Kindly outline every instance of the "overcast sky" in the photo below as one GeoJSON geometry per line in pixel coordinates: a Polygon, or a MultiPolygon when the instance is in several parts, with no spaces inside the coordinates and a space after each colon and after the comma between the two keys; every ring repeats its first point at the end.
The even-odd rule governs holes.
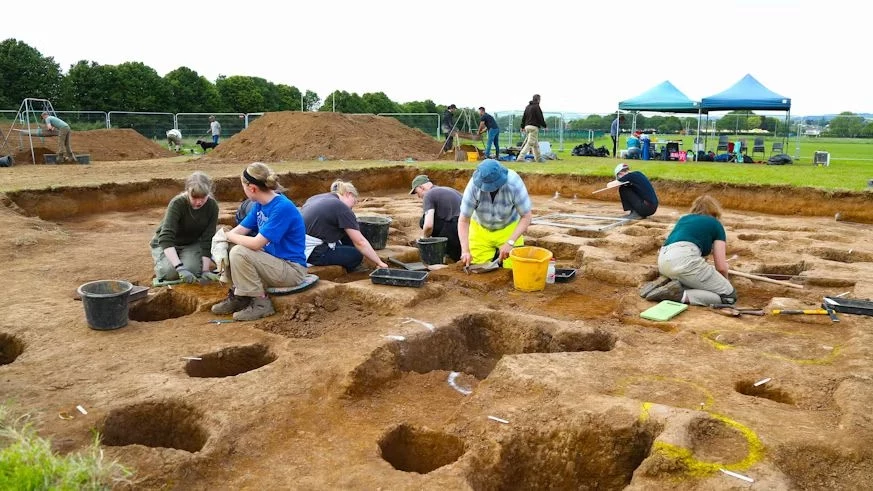
{"type": "Polygon", "coordinates": [[[248,75],[316,92],[322,99],[335,89],[359,93],[383,91],[397,103],[424,99],[467,107],[485,106],[489,112],[521,110],[535,92],[541,94],[545,112],[604,113],[615,111],[616,105],[668,79],[693,100],[719,93],[749,73],[774,92],[792,99],[792,115],[873,111],[870,77],[871,4],[840,0],[612,1],[551,1],[402,0],[392,1],[329,0],[289,2],[254,0],[187,2],[4,1],[0,39],[15,38],[54,58],[65,74],[79,59],[110,65],[131,61],[143,62],[162,75],[184,65],[213,81],[220,75],[248,75]]]}

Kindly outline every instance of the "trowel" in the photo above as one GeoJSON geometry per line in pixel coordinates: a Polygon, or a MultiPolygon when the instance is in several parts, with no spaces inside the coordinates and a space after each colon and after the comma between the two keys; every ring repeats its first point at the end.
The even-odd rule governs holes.
{"type": "Polygon", "coordinates": [[[388,257],[388,261],[405,269],[411,271],[427,271],[428,269],[426,265],[422,262],[418,262],[406,263],[400,261],[392,257],[388,257]]]}
{"type": "Polygon", "coordinates": [[[501,266],[501,262],[497,259],[490,262],[477,264],[473,264],[464,267],[464,271],[468,274],[473,273],[484,273],[493,271],[498,270],[501,266]]]}

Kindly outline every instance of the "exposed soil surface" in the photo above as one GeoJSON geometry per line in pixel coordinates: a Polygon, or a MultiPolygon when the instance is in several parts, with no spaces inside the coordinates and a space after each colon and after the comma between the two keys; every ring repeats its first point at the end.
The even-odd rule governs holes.
{"type": "MultiPolygon", "coordinates": [[[[869,225],[833,221],[836,210],[860,222],[873,222],[868,194],[654,182],[664,204],[655,216],[598,231],[611,221],[577,220],[576,226],[533,225],[525,243],[552,250],[560,267],[577,269],[576,279],[527,294],[514,289],[511,270],[467,275],[455,264],[431,273],[421,289],[374,285],[363,272],[347,275],[338,267],[310,268],[322,279],[309,291],[272,299],[278,314],[256,322],[216,324],[209,308],[227,292],[220,284],[151,288],[147,297],[130,304],[127,326],[111,331],[90,330],[75,288],[89,281],[118,278],[150,286],[153,267],[147,244],[171,197],[180,191],[183,177],[199,167],[216,178],[222,224],[230,224],[241,193],[238,174],[251,157],[215,158],[96,163],[89,166],[17,166],[1,172],[0,257],[7,265],[0,329],[0,399],[31,415],[58,452],[75,452],[90,442],[94,428],[102,434],[105,454],[136,470],[133,485],[145,489],[692,489],[865,489],[873,479],[873,318],[841,313],[837,324],[824,315],[725,316],[694,306],[667,322],[655,323],[638,316],[653,305],[637,296],[638,285],[655,277],[658,248],[695,195],[710,191],[722,201],[733,270],[779,275],[803,289],[733,277],[741,308],[818,309],[825,295],[873,298],[873,233],[869,225]],[[720,468],[753,478],[753,485],[720,472],[720,468]]],[[[362,193],[356,213],[392,217],[388,245],[379,255],[415,262],[421,202],[408,194],[408,183],[420,170],[409,165],[364,169],[354,164],[281,162],[273,164],[296,203],[325,190],[336,176],[352,180],[362,193]]],[[[590,178],[526,174],[536,216],[564,214],[616,217],[623,213],[614,194],[588,195],[604,183],[590,178]]],[[[461,189],[471,174],[469,169],[431,173],[434,181],[461,189]]]]}
{"type": "MultiPolygon", "coordinates": [[[[73,131],[71,135],[71,147],[75,155],[90,155],[90,161],[134,161],[159,158],[171,157],[176,154],[131,129],[99,129],[101,130],[73,131]]],[[[31,154],[31,142],[33,146],[33,154],[36,158],[36,163],[45,164],[44,154],[56,154],[58,146],[57,137],[29,137],[14,130],[8,139],[7,147],[0,149],[0,154],[9,154],[13,156],[15,165],[23,165],[35,163],[31,154]]],[[[0,144],[9,132],[9,127],[0,127],[0,144]]]]}
{"type": "Polygon", "coordinates": [[[388,160],[399,161],[411,158],[415,160],[435,160],[440,153],[442,143],[420,131],[409,127],[390,117],[322,112],[277,112],[266,114],[252,122],[248,128],[222,143],[210,154],[210,158],[216,158],[272,162],[287,160],[388,160]]]}

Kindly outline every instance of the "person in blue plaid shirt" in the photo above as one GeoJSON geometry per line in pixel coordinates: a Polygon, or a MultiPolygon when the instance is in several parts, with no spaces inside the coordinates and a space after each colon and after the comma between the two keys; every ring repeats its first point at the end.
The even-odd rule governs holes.
{"type": "Polygon", "coordinates": [[[476,169],[463,194],[458,222],[458,234],[461,246],[461,260],[465,265],[486,263],[496,259],[503,262],[503,268],[511,268],[511,261],[509,255],[513,247],[524,245],[523,235],[531,223],[532,217],[532,204],[524,182],[516,172],[505,167],[493,159],[485,159],[476,169]]]}

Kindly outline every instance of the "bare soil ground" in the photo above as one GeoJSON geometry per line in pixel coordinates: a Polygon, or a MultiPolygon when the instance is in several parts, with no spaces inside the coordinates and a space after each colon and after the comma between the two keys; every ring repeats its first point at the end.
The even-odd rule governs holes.
{"type": "MultiPolygon", "coordinates": [[[[71,147],[75,155],[90,155],[91,161],[137,161],[149,159],[172,157],[174,153],[131,129],[100,129],[102,130],[73,131],[71,135],[71,147]]],[[[6,136],[10,135],[6,146],[0,149],[0,155],[13,155],[15,165],[33,164],[35,156],[37,164],[44,164],[46,154],[55,154],[58,148],[57,137],[28,137],[15,131],[10,134],[9,127],[0,127],[0,145],[6,136]],[[31,143],[33,147],[33,154],[31,154],[31,143]]]]}
{"type": "MultiPolygon", "coordinates": [[[[654,217],[600,232],[536,225],[527,234],[527,243],[553,250],[560,266],[578,268],[576,280],[532,293],[515,291],[510,270],[467,276],[455,265],[431,273],[422,289],[373,285],[365,274],[346,275],[337,268],[312,268],[322,279],[313,290],[274,299],[278,314],[253,323],[211,324],[209,308],[226,293],[220,285],[152,288],[147,298],[131,303],[128,326],[110,332],[89,329],[74,290],[87,281],[118,278],[150,286],[153,267],[147,244],[169,198],[181,190],[181,179],[197,167],[215,176],[223,223],[230,224],[240,192],[238,174],[247,161],[218,157],[214,159],[101,162],[88,166],[3,168],[0,257],[7,265],[0,329],[0,398],[35,416],[42,434],[61,452],[75,451],[89,441],[93,428],[101,432],[106,454],[137,470],[133,485],[139,488],[450,489],[864,489],[873,479],[873,417],[873,319],[841,313],[839,324],[822,315],[726,317],[697,306],[662,324],[643,320],[638,314],[652,305],[637,296],[637,285],[655,277],[657,251],[672,225],[699,192],[713,192],[727,207],[728,252],[735,270],[789,275],[803,290],[734,277],[743,308],[817,308],[825,295],[873,298],[873,233],[868,225],[833,221],[834,210],[853,210],[857,221],[873,221],[867,195],[766,188],[738,188],[655,182],[665,204],[654,217]],[[720,468],[755,478],[754,485],[722,473],[720,468]]],[[[295,202],[325,190],[334,177],[350,178],[365,195],[356,208],[358,215],[386,215],[394,219],[384,256],[416,261],[420,200],[407,194],[407,184],[419,170],[410,166],[363,169],[353,164],[275,163],[295,202]]],[[[614,195],[585,199],[602,181],[531,173],[524,178],[534,195],[535,215],[566,213],[617,217],[622,213],[614,195]]],[[[433,172],[436,182],[462,189],[470,171],[433,172]]]]}

